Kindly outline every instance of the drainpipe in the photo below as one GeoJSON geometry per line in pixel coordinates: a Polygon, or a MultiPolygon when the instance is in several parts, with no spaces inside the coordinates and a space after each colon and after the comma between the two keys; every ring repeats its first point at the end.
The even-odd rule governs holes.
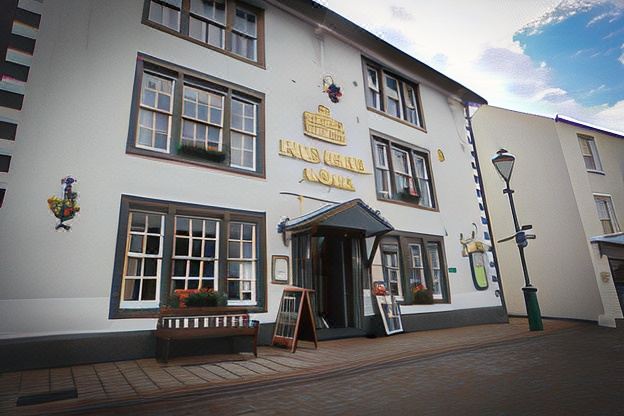
{"type": "Polygon", "coordinates": [[[500,293],[501,303],[506,315],[508,316],[501,276],[497,256],[496,249],[494,243],[495,239],[491,225],[490,217],[486,197],[485,188],[483,182],[477,149],[471,120],[469,103],[464,101],[463,105],[467,124],[467,130],[471,140],[474,154],[474,158],[477,172],[478,172],[478,179],[481,192],[481,196],[487,221],[491,244],[491,249],[494,261],[500,293]]]}

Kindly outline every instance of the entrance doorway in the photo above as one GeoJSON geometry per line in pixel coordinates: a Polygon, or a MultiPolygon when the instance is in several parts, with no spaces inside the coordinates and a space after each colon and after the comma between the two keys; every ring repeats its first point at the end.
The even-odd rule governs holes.
{"type": "Polygon", "coordinates": [[[609,261],[612,277],[622,310],[624,311],[624,259],[614,259],[610,258],[609,261]]]}

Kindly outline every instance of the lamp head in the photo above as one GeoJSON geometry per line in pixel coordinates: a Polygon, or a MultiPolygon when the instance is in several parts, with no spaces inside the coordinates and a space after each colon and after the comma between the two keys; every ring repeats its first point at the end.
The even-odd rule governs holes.
{"type": "Polygon", "coordinates": [[[504,149],[500,149],[497,153],[491,160],[500,175],[504,180],[507,184],[509,182],[511,177],[515,160],[515,156],[504,149]]]}

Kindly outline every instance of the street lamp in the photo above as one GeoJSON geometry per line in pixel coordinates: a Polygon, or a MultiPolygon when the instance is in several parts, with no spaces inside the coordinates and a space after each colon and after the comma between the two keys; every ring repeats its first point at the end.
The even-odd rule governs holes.
{"type": "Polygon", "coordinates": [[[528,244],[527,239],[535,239],[535,235],[528,235],[525,231],[532,229],[531,225],[520,226],[518,220],[512,195],[514,192],[510,187],[510,181],[515,160],[515,156],[504,149],[500,149],[492,159],[492,162],[498,172],[505,182],[506,186],[503,193],[508,195],[510,205],[515,228],[515,234],[498,242],[504,242],[515,238],[519,250],[520,258],[526,286],[522,288],[524,295],[530,331],[538,331],[543,330],[543,326],[537,296],[537,288],[531,285],[528,272],[524,253],[524,249],[528,244]]]}

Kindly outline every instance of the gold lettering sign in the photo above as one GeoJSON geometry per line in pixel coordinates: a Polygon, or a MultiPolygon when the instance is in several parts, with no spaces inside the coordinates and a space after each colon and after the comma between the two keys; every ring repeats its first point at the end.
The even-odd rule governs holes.
{"type": "Polygon", "coordinates": [[[309,147],[290,140],[280,139],[280,148],[279,153],[280,155],[294,158],[306,161],[312,163],[320,163],[320,155],[319,150],[313,147],[309,147]]]}
{"type": "Polygon", "coordinates": [[[341,155],[341,154],[325,150],[323,160],[326,165],[344,169],[354,172],[363,174],[367,173],[365,169],[363,160],[358,158],[347,156],[341,155]]]}
{"type": "Polygon", "coordinates": [[[346,140],[344,128],[342,123],[337,121],[330,117],[330,109],[324,106],[320,105],[318,107],[318,113],[305,112],[303,113],[304,123],[304,134],[311,137],[328,142],[340,145],[346,145],[346,140]]]}
{"type": "Polygon", "coordinates": [[[309,182],[316,182],[321,183],[328,186],[340,189],[351,191],[355,191],[353,184],[351,179],[340,175],[334,174],[329,173],[327,170],[323,169],[316,171],[310,168],[305,168],[303,171],[303,179],[309,182]]]}

